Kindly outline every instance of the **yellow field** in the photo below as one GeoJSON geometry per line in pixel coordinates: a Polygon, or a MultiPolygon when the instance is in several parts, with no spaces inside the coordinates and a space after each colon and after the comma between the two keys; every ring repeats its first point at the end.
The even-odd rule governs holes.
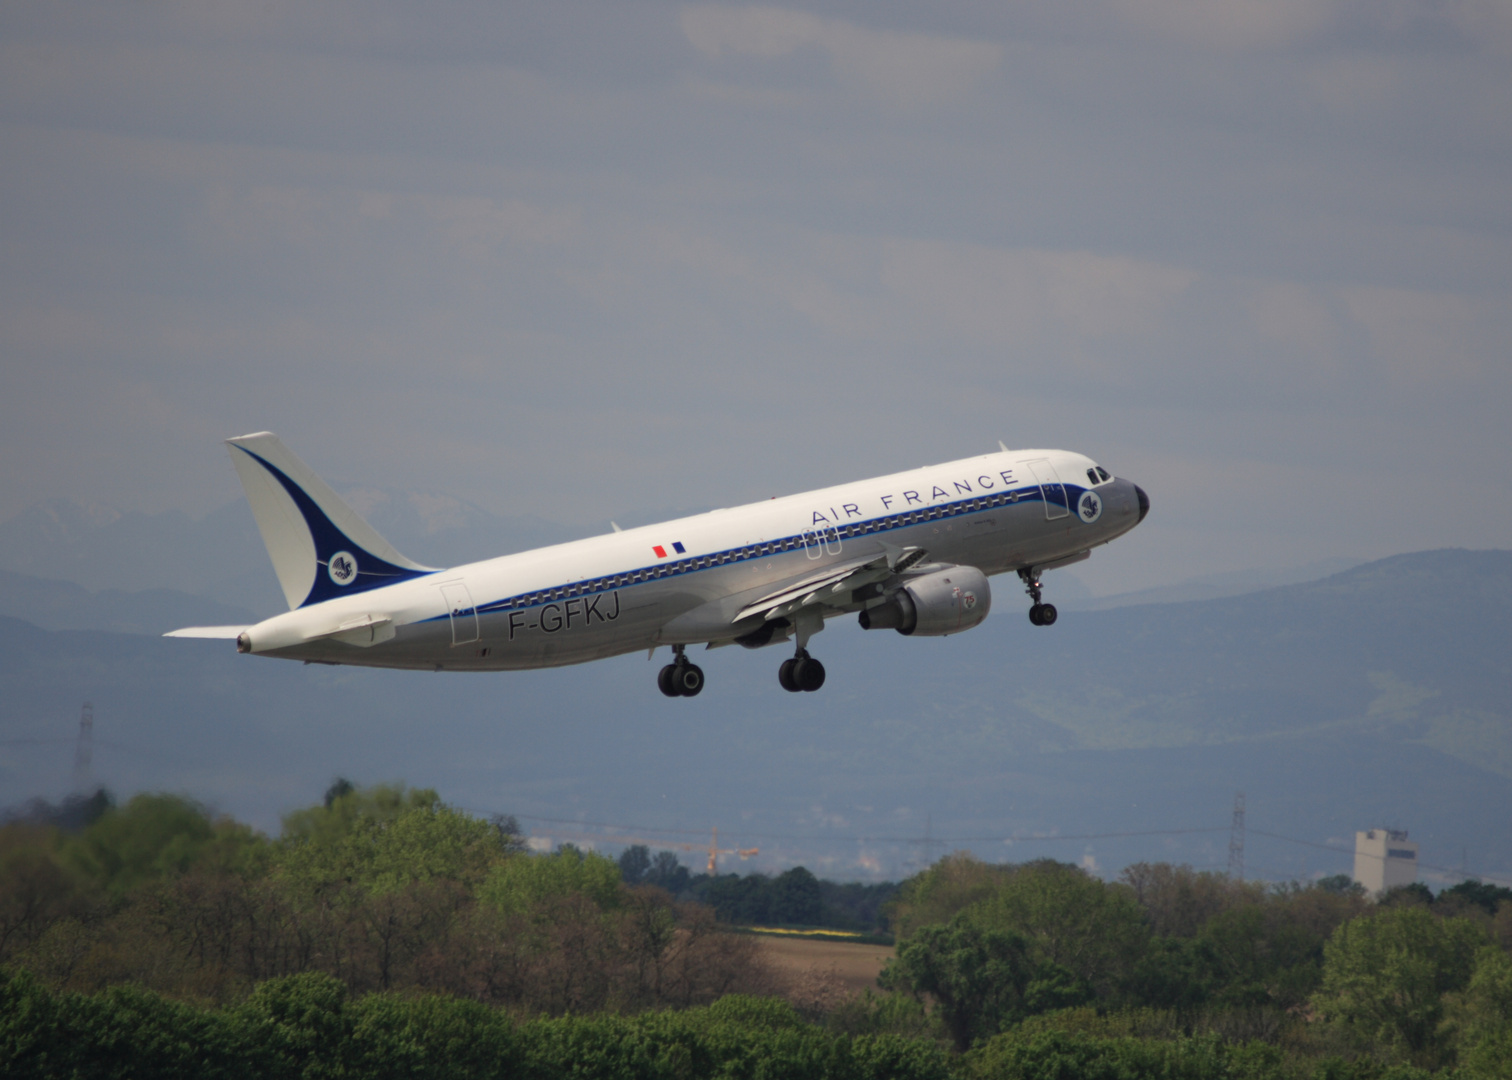
{"type": "Polygon", "coordinates": [[[865,989],[876,989],[876,979],[886,961],[895,954],[892,946],[851,943],[846,941],[763,935],[758,936],[763,957],[776,973],[795,984],[805,984],[847,997],[858,995],[865,989]]]}

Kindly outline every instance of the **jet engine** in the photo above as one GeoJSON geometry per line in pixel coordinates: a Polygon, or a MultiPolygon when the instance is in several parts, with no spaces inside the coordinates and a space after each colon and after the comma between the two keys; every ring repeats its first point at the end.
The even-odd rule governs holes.
{"type": "Polygon", "coordinates": [[[901,635],[943,636],[974,628],[988,616],[991,604],[990,588],[986,576],[978,569],[968,566],[953,566],[908,581],[882,604],[860,612],[859,623],[865,629],[896,629],[901,635]]]}

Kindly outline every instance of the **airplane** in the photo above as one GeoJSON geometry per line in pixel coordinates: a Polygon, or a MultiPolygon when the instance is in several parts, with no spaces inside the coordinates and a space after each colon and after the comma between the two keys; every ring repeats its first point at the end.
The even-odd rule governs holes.
{"type": "Polygon", "coordinates": [[[270,432],[227,439],[230,453],[290,610],[250,626],[188,627],[168,637],[234,639],[238,652],[314,663],[444,671],[500,671],[567,665],[668,646],[673,660],[660,669],[656,684],[667,697],[695,697],[705,687],[704,673],[687,655],[688,646],[761,648],[791,642],[795,651],[778,666],[778,683],[789,692],[816,692],[827,674],[808,646],[830,618],[854,613],[862,628],[919,637],[951,635],[979,626],[992,608],[988,576],[1016,572],[1032,603],[1027,614],[1035,626],[1053,625],[1058,611],[1042,597],[1042,573],[1076,563],[1143,521],[1150,507],[1146,492],[1083,455],[1059,450],[1009,450],[999,441],[999,452],[673,520],[445,569],[422,565],[400,554],[270,432]]]}

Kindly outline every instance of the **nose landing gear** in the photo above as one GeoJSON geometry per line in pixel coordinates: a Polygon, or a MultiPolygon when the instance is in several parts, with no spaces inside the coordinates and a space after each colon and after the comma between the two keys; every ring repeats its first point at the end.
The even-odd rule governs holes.
{"type": "Polygon", "coordinates": [[[674,662],[663,667],[658,674],[657,681],[658,687],[665,696],[672,697],[682,696],[693,697],[700,693],[706,683],[702,669],[688,661],[684,653],[684,646],[677,644],[674,648],[675,658],[674,662]]]}
{"type": "Polygon", "coordinates": [[[821,688],[824,683],[826,674],[822,663],[809,655],[805,649],[799,649],[795,656],[780,664],[778,676],[780,685],[789,692],[814,692],[821,688]]]}
{"type": "Polygon", "coordinates": [[[1028,614],[1031,623],[1037,626],[1049,626],[1054,624],[1058,616],[1057,610],[1053,604],[1042,603],[1041,581],[1035,568],[1027,567],[1017,571],[1025,586],[1026,591],[1033,602],[1028,614]]]}

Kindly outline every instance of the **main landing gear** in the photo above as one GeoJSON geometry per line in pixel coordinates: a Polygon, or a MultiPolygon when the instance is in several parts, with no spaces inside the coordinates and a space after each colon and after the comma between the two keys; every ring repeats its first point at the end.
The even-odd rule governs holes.
{"type": "Polygon", "coordinates": [[[1049,626],[1054,624],[1059,614],[1054,605],[1042,602],[1041,581],[1034,567],[1019,569],[1018,573],[1033,603],[1028,613],[1031,623],[1037,626],[1049,626]]]}
{"type": "Polygon", "coordinates": [[[702,669],[688,661],[684,653],[684,645],[674,645],[675,661],[663,667],[658,674],[658,687],[665,696],[672,697],[682,696],[691,697],[698,695],[704,687],[705,681],[702,669]]]}
{"type": "Polygon", "coordinates": [[[820,661],[811,657],[805,649],[800,648],[795,656],[780,664],[778,676],[780,685],[789,692],[814,692],[821,688],[825,680],[825,669],[820,661]]]}

